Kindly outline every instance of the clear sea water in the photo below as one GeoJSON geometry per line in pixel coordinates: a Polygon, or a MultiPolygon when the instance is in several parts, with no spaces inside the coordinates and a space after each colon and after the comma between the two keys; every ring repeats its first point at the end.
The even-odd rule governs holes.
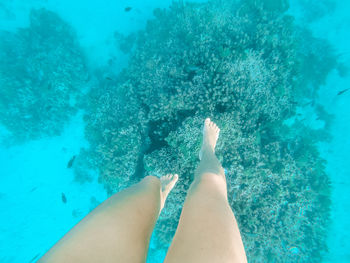
{"type": "MultiPolygon", "coordinates": [[[[80,149],[88,144],[84,136],[84,124],[82,112],[78,112],[64,127],[63,132],[58,136],[50,136],[14,145],[0,144],[0,262],[34,262],[82,218],[88,213],[93,205],[107,199],[107,194],[102,185],[98,183],[96,175],[89,183],[81,184],[74,181],[73,171],[67,168],[67,163],[80,149]],[[63,193],[67,202],[62,201],[63,193]]],[[[153,9],[158,7],[166,8],[171,4],[170,0],[153,0],[149,1],[131,0],[72,1],[64,0],[0,0],[0,30],[14,32],[20,28],[28,27],[30,10],[43,7],[56,13],[74,29],[84,53],[90,70],[106,67],[111,59],[117,57],[117,63],[109,70],[114,73],[119,72],[121,67],[127,65],[127,60],[120,51],[115,49],[113,38],[115,31],[125,34],[134,32],[145,27],[147,19],[152,18],[153,9]],[[133,7],[129,12],[124,11],[126,7],[133,7]]],[[[331,221],[327,234],[329,251],[324,257],[324,262],[350,262],[350,166],[349,162],[350,144],[350,91],[337,96],[338,92],[350,88],[350,76],[341,76],[335,71],[329,74],[327,81],[318,92],[317,102],[322,104],[328,112],[335,116],[330,129],[333,139],[329,142],[320,144],[319,149],[323,158],[327,161],[326,170],[331,180],[332,190],[331,221]]],[[[288,11],[302,26],[310,29],[315,36],[329,41],[344,64],[350,67],[350,2],[338,0],[296,0],[291,3],[288,11]]],[[[160,250],[151,242],[152,251],[147,262],[162,262],[166,251],[160,250]]],[[[6,138],[6,129],[1,126],[0,137],[6,138]]],[[[304,112],[307,121],[312,112],[304,112]]]]}

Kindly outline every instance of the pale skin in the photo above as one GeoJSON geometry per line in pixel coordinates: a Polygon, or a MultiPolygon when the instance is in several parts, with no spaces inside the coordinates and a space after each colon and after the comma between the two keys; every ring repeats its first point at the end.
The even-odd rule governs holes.
{"type": "MultiPolygon", "coordinates": [[[[112,196],[90,213],[71,230],[37,262],[63,262],[68,263],[113,262],[141,263],[146,261],[150,238],[157,219],[165,204],[166,198],[178,180],[178,174],[168,174],[160,178],[153,176],[148,176],[136,184],[112,196]]],[[[215,146],[221,130],[208,118],[204,121],[203,136],[203,144],[199,155],[201,160],[196,170],[194,179],[188,191],[179,222],[174,238],[165,259],[164,263],[183,262],[199,263],[211,262],[247,262],[243,244],[237,223],[227,198],[227,188],[224,170],[215,155],[215,146]]]]}

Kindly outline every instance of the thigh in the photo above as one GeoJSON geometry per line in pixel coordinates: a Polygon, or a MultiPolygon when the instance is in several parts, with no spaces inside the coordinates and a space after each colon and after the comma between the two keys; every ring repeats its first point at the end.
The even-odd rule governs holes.
{"type": "Polygon", "coordinates": [[[159,212],[160,200],[160,182],[155,179],[147,178],[139,183],[128,188],[116,194],[107,200],[94,210],[61,239],[39,262],[70,262],[75,263],[82,262],[86,263],[91,262],[123,262],[138,263],[145,262],[150,237],[159,212]]]}
{"type": "Polygon", "coordinates": [[[186,199],[182,212],[177,230],[165,260],[166,263],[179,262],[236,262],[246,262],[246,259],[243,246],[236,221],[233,213],[225,197],[216,188],[215,183],[209,180],[198,184],[191,188],[186,199]]]}

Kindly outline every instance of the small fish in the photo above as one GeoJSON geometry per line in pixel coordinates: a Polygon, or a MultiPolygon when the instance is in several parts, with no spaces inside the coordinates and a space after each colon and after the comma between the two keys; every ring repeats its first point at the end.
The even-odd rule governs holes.
{"type": "Polygon", "coordinates": [[[30,263],[34,262],[39,256],[41,254],[39,253],[33,257],[29,262],[30,263]]]}
{"type": "Polygon", "coordinates": [[[72,216],[76,218],[77,218],[81,217],[82,213],[79,209],[74,209],[72,212],[72,216]]]}
{"type": "Polygon", "coordinates": [[[200,68],[198,66],[192,65],[188,65],[190,66],[187,66],[185,70],[189,72],[195,72],[199,70],[200,68]]]}
{"type": "Polygon", "coordinates": [[[38,187],[35,187],[31,189],[30,192],[34,192],[37,188],[38,187]]]}
{"type": "Polygon", "coordinates": [[[125,7],[124,11],[127,12],[128,12],[133,8],[131,7],[125,7]]]}
{"type": "Polygon", "coordinates": [[[350,91],[350,88],[346,88],[348,89],[345,89],[341,91],[338,92],[337,95],[338,96],[348,91],[349,89],[350,91]]]}
{"type": "Polygon", "coordinates": [[[67,203],[67,199],[64,193],[63,192],[61,196],[62,202],[66,204],[67,203]]]}
{"type": "Polygon", "coordinates": [[[76,155],[74,155],[69,161],[67,165],[67,168],[71,168],[72,167],[76,157],[76,155]]]}
{"type": "Polygon", "coordinates": [[[295,246],[291,247],[290,246],[289,251],[293,254],[298,254],[300,251],[301,250],[297,247],[295,246]]]}
{"type": "Polygon", "coordinates": [[[111,81],[113,81],[113,79],[107,76],[105,79],[111,81]]]}
{"type": "Polygon", "coordinates": [[[303,105],[304,107],[310,105],[313,107],[315,104],[315,100],[311,100],[311,101],[303,105]]]}

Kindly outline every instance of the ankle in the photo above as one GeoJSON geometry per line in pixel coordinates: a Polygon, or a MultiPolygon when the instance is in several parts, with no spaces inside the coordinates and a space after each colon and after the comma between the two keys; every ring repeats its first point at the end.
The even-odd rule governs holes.
{"type": "Polygon", "coordinates": [[[160,179],[156,176],[150,175],[148,176],[147,176],[142,179],[140,183],[143,184],[154,187],[156,189],[161,189],[161,184],[160,179]]]}
{"type": "Polygon", "coordinates": [[[211,144],[207,143],[208,142],[203,142],[203,144],[201,150],[202,156],[210,154],[209,155],[215,154],[215,151],[211,144]]]}

